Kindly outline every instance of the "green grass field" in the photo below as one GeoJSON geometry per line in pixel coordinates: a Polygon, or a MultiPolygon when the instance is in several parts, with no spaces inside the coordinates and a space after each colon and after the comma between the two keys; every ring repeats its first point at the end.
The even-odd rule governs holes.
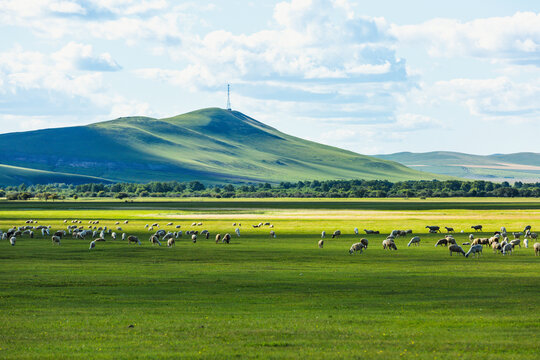
{"type": "Polygon", "coordinates": [[[540,257],[535,257],[532,248],[517,248],[512,256],[501,256],[486,248],[479,259],[450,256],[447,249],[433,246],[442,235],[426,235],[425,225],[453,226],[458,243],[464,242],[472,225],[483,224],[487,235],[505,225],[509,231],[518,231],[530,223],[537,232],[540,222],[540,201],[495,201],[452,199],[441,201],[355,201],[266,201],[106,202],[0,202],[0,227],[3,231],[30,218],[63,230],[63,219],[81,219],[85,227],[92,218],[111,228],[116,221],[130,220],[128,225],[119,225],[128,233],[140,236],[142,247],[108,239],[89,252],[89,240],[64,239],[61,246],[53,246],[49,238],[21,238],[13,248],[6,240],[0,241],[0,358],[80,358],[148,358],[178,358],[367,359],[538,359],[540,257]],[[185,235],[173,248],[151,246],[144,225],[156,221],[166,230],[170,221],[188,231],[193,221],[204,222],[197,230],[208,229],[212,235],[209,240],[200,237],[195,245],[185,235]],[[381,242],[391,230],[409,228],[422,238],[421,247],[406,247],[410,236],[397,240],[398,252],[383,251],[381,242]],[[361,238],[353,234],[354,227],[379,230],[385,235],[361,235],[371,242],[364,254],[348,255],[349,246],[361,238]],[[230,245],[214,243],[214,233],[234,232],[233,222],[241,222],[241,238],[234,235],[230,245]],[[316,247],[322,230],[330,233],[338,228],[344,233],[339,239],[326,238],[323,250],[316,247]],[[254,228],[250,225],[270,221],[278,237],[271,240],[268,227],[254,228]]]}

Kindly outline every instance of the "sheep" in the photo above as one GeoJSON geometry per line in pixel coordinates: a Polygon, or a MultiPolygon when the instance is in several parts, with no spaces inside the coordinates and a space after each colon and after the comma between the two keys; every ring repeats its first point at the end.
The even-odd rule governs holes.
{"type": "Polygon", "coordinates": [[[123,231],[122,227],[117,227],[117,231],[123,231]]]}
{"type": "Polygon", "coordinates": [[[501,250],[502,248],[501,244],[500,244],[497,242],[493,242],[491,245],[494,253],[496,253],[496,252],[501,250]]]}
{"type": "Polygon", "coordinates": [[[270,222],[266,222],[265,221],[264,226],[269,226],[272,224],[270,222]]]}
{"type": "Polygon", "coordinates": [[[176,229],[180,229],[181,227],[181,225],[176,225],[175,227],[176,229]]]}
{"type": "Polygon", "coordinates": [[[274,231],[270,231],[270,238],[276,238],[276,233],[274,231]]]}
{"type": "Polygon", "coordinates": [[[381,232],[377,231],[364,229],[365,233],[368,234],[378,234],[381,232]]]}
{"type": "Polygon", "coordinates": [[[165,241],[170,240],[168,239],[174,238],[174,234],[170,232],[169,232],[166,234],[165,235],[162,240],[165,241]]]}
{"type": "Polygon", "coordinates": [[[360,241],[360,244],[361,242],[364,246],[366,250],[367,248],[369,243],[368,239],[364,238],[363,237],[360,241]]]}
{"type": "Polygon", "coordinates": [[[433,229],[430,229],[428,232],[432,234],[436,234],[437,232],[441,232],[433,229]]]}
{"type": "Polygon", "coordinates": [[[173,224],[174,223],[171,222],[167,223],[167,226],[173,226],[173,224]]]}
{"type": "Polygon", "coordinates": [[[506,228],[504,226],[500,228],[501,233],[503,233],[507,232],[506,228]]]}
{"type": "Polygon", "coordinates": [[[240,230],[237,226],[237,228],[235,228],[235,232],[238,237],[240,237],[240,230]]]}
{"type": "Polygon", "coordinates": [[[523,235],[523,233],[521,232],[513,232],[512,234],[514,235],[514,239],[520,239],[521,235],[523,235]]]}
{"type": "Polygon", "coordinates": [[[407,246],[409,247],[414,244],[416,246],[418,246],[420,243],[420,237],[418,236],[416,236],[412,238],[411,239],[407,246]]]}
{"type": "Polygon", "coordinates": [[[534,244],[533,247],[535,252],[535,256],[538,256],[540,253],[540,242],[539,244],[538,242],[534,244]]]}
{"type": "Polygon", "coordinates": [[[209,239],[210,233],[208,232],[205,233],[205,238],[208,239],[209,239]]]}
{"type": "Polygon", "coordinates": [[[322,239],[318,241],[318,246],[319,248],[323,248],[324,244],[324,240],[322,239]]]}
{"type": "Polygon", "coordinates": [[[448,244],[456,244],[456,240],[451,236],[448,236],[444,237],[448,240],[448,244]]]}
{"type": "Polygon", "coordinates": [[[350,247],[349,254],[353,254],[354,253],[356,254],[357,251],[361,253],[363,252],[364,246],[363,244],[359,242],[360,243],[355,243],[350,247]]]}
{"type": "Polygon", "coordinates": [[[179,232],[176,232],[175,238],[177,238],[177,239],[181,237],[182,237],[182,231],[177,231],[179,232]]]}
{"type": "Polygon", "coordinates": [[[444,238],[439,240],[438,240],[435,245],[435,247],[444,245],[445,246],[449,245],[448,244],[448,239],[444,238]]]}
{"type": "Polygon", "coordinates": [[[171,238],[167,240],[167,246],[170,247],[175,246],[175,239],[173,238],[171,238]]]}
{"type": "Polygon", "coordinates": [[[121,238],[123,241],[126,240],[126,233],[122,233],[122,237],[121,238]]]}
{"type": "Polygon", "coordinates": [[[531,225],[527,225],[524,229],[523,232],[526,233],[526,232],[531,230],[531,225]]]}
{"type": "Polygon", "coordinates": [[[428,228],[431,234],[432,231],[433,232],[440,232],[440,227],[438,226],[427,226],[424,228],[428,228]]]}
{"type": "Polygon", "coordinates": [[[215,239],[216,244],[220,242],[219,241],[221,240],[221,234],[216,234],[215,239]]]}
{"type": "Polygon", "coordinates": [[[231,235],[228,233],[226,233],[223,237],[223,238],[222,242],[225,243],[229,244],[231,239],[231,235]]]}
{"type": "Polygon", "coordinates": [[[124,224],[128,224],[129,222],[129,220],[125,220],[124,223],[124,224]]]}
{"type": "Polygon", "coordinates": [[[518,247],[522,247],[520,245],[520,240],[518,239],[513,239],[515,240],[511,240],[510,243],[514,248],[517,244],[518,247]]]}
{"type": "Polygon", "coordinates": [[[10,238],[10,242],[11,246],[15,246],[16,242],[16,238],[17,237],[13,236],[10,238]]]}
{"type": "Polygon", "coordinates": [[[155,227],[159,227],[159,224],[158,223],[154,223],[150,226],[155,227]]]}
{"type": "Polygon", "coordinates": [[[116,232],[112,232],[111,235],[112,239],[115,240],[116,240],[117,236],[116,232]]]}
{"type": "Polygon", "coordinates": [[[355,227],[354,230],[355,235],[358,235],[359,231],[358,232],[358,228],[355,227]]]}
{"type": "Polygon", "coordinates": [[[511,255],[513,250],[513,246],[510,242],[502,247],[502,254],[505,255],[508,253],[510,255],[511,255]]]}
{"type": "Polygon", "coordinates": [[[474,225],[470,227],[476,231],[481,231],[483,227],[481,226],[483,225],[474,225]]]}
{"type": "Polygon", "coordinates": [[[253,228],[257,228],[260,226],[258,225],[252,225],[253,228]]]}
{"type": "Polygon", "coordinates": [[[115,221],[115,225],[118,225],[121,224],[117,221],[116,223],[115,221]]]}
{"type": "Polygon", "coordinates": [[[452,255],[452,253],[455,252],[459,254],[461,254],[465,256],[465,252],[462,247],[456,244],[452,244],[448,247],[450,254],[451,257],[452,255]]]}
{"type": "Polygon", "coordinates": [[[166,232],[165,230],[161,229],[162,230],[158,230],[155,234],[157,237],[161,237],[165,236],[166,232]]]}
{"type": "Polygon", "coordinates": [[[322,231],[321,235],[321,239],[322,237],[324,239],[326,236],[326,232],[324,231],[322,231]]]}
{"type": "Polygon", "coordinates": [[[479,257],[482,252],[483,248],[483,246],[479,244],[475,245],[472,245],[469,250],[464,256],[468,258],[470,254],[472,254],[476,257],[477,253],[479,257]]]}
{"type": "Polygon", "coordinates": [[[60,239],[61,241],[60,237],[54,236],[52,236],[52,243],[53,245],[57,244],[60,245],[60,239]]]}
{"type": "Polygon", "coordinates": [[[392,230],[390,234],[390,235],[394,237],[398,236],[398,234],[399,230],[392,230]]]}
{"type": "Polygon", "coordinates": [[[156,245],[161,246],[161,241],[160,243],[159,238],[155,235],[154,235],[150,237],[150,243],[151,241],[152,245],[156,245]]]}
{"type": "Polygon", "coordinates": [[[446,227],[445,225],[445,229],[446,229],[448,233],[452,232],[456,232],[454,230],[454,228],[450,227],[446,227]]]}
{"type": "Polygon", "coordinates": [[[407,229],[406,231],[405,229],[405,234],[408,235],[413,233],[412,229],[407,229]]]}
{"type": "Polygon", "coordinates": [[[341,231],[340,230],[336,230],[332,235],[332,238],[339,237],[341,235],[341,231]]]}
{"type": "Polygon", "coordinates": [[[392,250],[392,249],[397,250],[397,247],[394,241],[390,239],[386,239],[382,241],[383,249],[392,250]]]}
{"type": "Polygon", "coordinates": [[[197,237],[197,235],[196,234],[192,234],[192,242],[195,243],[196,243],[197,237]]]}
{"type": "Polygon", "coordinates": [[[96,244],[95,245],[95,241],[91,241],[90,243],[89,250],[90,250],[94,249],[96,244]]]}
{"type": "Polygon", "coordinates": [[[131,235],[127,237],[128,241],[128,245],[132,243],[137,243],[138,245],[142,245],[140,241],[136,236],[131,235]]]}
{"type": "Polygon", "coordinates": [[[96,242],[104,242],[107,240],[104,238],[100,237],[93,240],[96,242]]]}
{"type": "Polygon", "coordinates": [[[526,238],[524,238],[523,243],[525,248],[528,248],[528,239],[526,238]]]}

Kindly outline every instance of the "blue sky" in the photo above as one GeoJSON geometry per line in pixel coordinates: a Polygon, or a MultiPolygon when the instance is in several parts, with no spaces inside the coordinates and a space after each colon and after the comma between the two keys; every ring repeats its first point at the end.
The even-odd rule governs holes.
{"type": "Polygon", "coordinates": [[[237,0],[196,1],[68,0],[0,0],[0,133],[84,124],[132,115],[166,117],[205,107],[226,105],[226,84],[231,83],[233,108],[290,134],[367,154],[445,150],[482,154],[540,151],[540,2],[523,0],[505,1],[360,1],[338,0],[245,1],[237,0]]]}

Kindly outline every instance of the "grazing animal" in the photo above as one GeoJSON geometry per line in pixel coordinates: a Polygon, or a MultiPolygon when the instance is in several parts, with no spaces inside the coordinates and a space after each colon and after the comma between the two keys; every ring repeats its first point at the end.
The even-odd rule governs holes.
{"type": "Polygon", "coordinates": [[[528,248],[528,239],[526,238],[525,237],[523,243],[525,248],[528,248]]]}
{"type": "Polygon", "coordinates": [[[535,252],[535,256],[536,256],[540,255],[540,242],[539,244],[538,242],[534,244],[533,247],[535,252]]]}
{"type": "Polygon", "coordinates": [[[341,235],[341,231],[340,230],[336,230],[332,235],[332,238],[339,237],[341,235]]]}
{"type": "Polygon", "coordinates": [[[531,225],[527,225],[524,229],[523,232],[526,233],[526,232],[531,230],[531,225]]]}
{"type": "Polygon", "coordinates": [[[476,255],[480,256],[481,253],[482,255],[483,246],[479,244],[475,245],[472,245],[469,250],[465,255],[465,257],[469,257],[469,255],[474,254],[472,255],[476,257],[476,255]]]}
{"type": "Polygon", "coordinates": [[[181,225],[176,225],[175,228],[177,229],[181,228],[181,225]]]}
{"type": "Polygon", "coordinates": [[[448,239],[444,238],[445,239],[441,239],[436,242],[435,247],[440,246],[444,246],[442,245],[447,246],[448,244],[448,239]]]}
{"type": "Polygon", "coordinates": [[[270,231],[270,238],[276,238],[276,233],[274,231],[270,231]]]}
{"type": "Polygon", "coordinates": [[[520,243],[520,239],[513,239],[515,240],[511,240],[510,243],[510,245],[511,243],[514,248],[516,245],[521,248],[520,243]]]}
{"type": "Polygon", "coordinates": [[[324,244],[324,240],[322,239],[318,241],[318,246],[319,248],[323,248],[324,244]]]}
{"type": "Polygon", "coordinates": [[[513,232],[512,234],[514,235],[514,239],[520,239],[521,235],[523,235],[523,233],[521,232],[513,232]]]}
{"type": "Polygon", "coordinates": [[[435,234],[433,233],[441,232],[433,229],[430,229],[429,232],[430,233],[435,234]]]}
{"type": "Polygon", "coordinates": [[[461,254],[465,256],[465,252],[462,247],[456,244],[452,244],[448,247],[451,257],[452,255],[452,253],[455,252],[461,254]]]}
{"type": "Polygon", "coordinates": [[[173,224],[174,223],[171,222],[167,223],[167,226],[173,226],[173,224]]]}
{"type": "Polygon", "coordinates": [[[96,242],[105,242],[106,240],[104,238],[100,237],[93,240],[96,242]]]}
{"type": "Polygon", "coordinates": [[[11,246],[15,246],[16,242],[16,237],[14,236],[10,238],[10,242],[11,246]]]}
{"type": "Polygon", "coordinates": [[[445,238],[448,240],[448,244],[456,244],[456,241],[451,235],[447,235],[445,238]]]}
{"type": "Polygon", "coordinates": [[[397,247],[395,243],[392,239],[386,239],[382,241],[383,249],[392,250],[397,250],[397,247]]]}
{"type": "Polygon", "coordinates": [[[219,241],[221,240],[221,234],[216,234],[215,239],[216,244],[220,242],[219,241]]]}
{"type": "Polygon", "coordinates": [[[455,232],[454,229],[455,228],[449,227],[445,227],[445,229],[446,229],[448,233],[453,232],[455,232]]]}
{"type": "Polygon", "coordinates": [[[427,226],[424,228],[428,228],[430,231],[431,232],[440,232],[440,227],[438,226],[427,226]]]}
{"type": "Polygon", "coordinates": [[[476,231],[481,231],[482,229],[482,225],[474,225],[470,227],[476,231]]]}
{"type": "Polygon", "coordinates": [[[359,241],[364,245],[365,249],[367,249],[369,241],[368,240],[368,239],[363,238],[359,241]]]}
{"type": "Polygon", "coordinates": [[[90,242],[89,250],[94,249],[96,245],[95,240],[90,242]]]}
{"type": "Polygon", "coordinates": [[[364,229],[364,230],[366,233],[367,234],[378,234],[381,232],[377,231],[364,229]]]}
{"type": "Polygon", "coordinates": [[[412,238],[409,242],[407,246],[410,247],[412,245],[419,246],[420,242],[420,237],[418,236],[416,236],[412,238]]]}
{"type": "Polygon", "coordinates": [[[54,236],[52,236],[52,243],[53,245],[57,244],[60,245],[60,237],[54,236]]]}
{"type": "Polygon", "coordinates": [[[137,243],[138,245],[142,245],[140,241],[136,236],[131,235],[129,236],[128,237],[128,245],[132,243],[137,243]]]}
{"type": "Polygon", "coordinates": [[[237,228],[235,230],[236,235],[239,237],[240,237],[240,230],[241,229],[237,228]]]}
{"type": "Polygon", "coordinates": [[[358,235],[359,231],[358,232],[358,228],[355,227],[354,230],[355,235],[358,235]]]}
{"type": "Polygon", "coordinates": [[[324,231],[322,231],[321,236],[321,238],[325,238],[326,236],[326,232],[324,231]]]}
{"type": "Polygon", "coordinates": [[[412,234],[413,230],[412,232],[412,229],[409,229],[405,230],[405,232],[406,236],[408,234],[412,234]]]}
{"type": "Polygon", "coordinates": [[[362,253],[364,248],[364,245],[361,242],[352,244],[348,254],[352,254],[358,252],[362,253]]]}
{"type": "Polygon", "coordinates": [[[161,242],[159,240],[158,236],[154,235],[150,237],[150,243],[151,241],[152,245],[156,245],[157,243],[157,245],[161,246],[161,242]]]}
{"type": "Polygon", "coordinates": [[[173,238],[169,238],[167,241],[167,246],[170,247],[175,246],[175,239],[173,238]]]}
{"type": "Polygon", "coordinates": [[[197,237],[197,235],[196,234],[192,234],[192,242],[195,243],[196,243],[197,237]]]}
{"type": "Polygon", "coordinates": [[[493,242],[491,245],[494,253],[496,253],[496,252],[501,250],[502,248],[501,244],[500,244],[497,242],[493,242]]]}
{"type": "Polygon", "coordinates": [[[507,243],[509,244],[505,244],[502,248],[502,253],[503,255],[510,254],[511,256],[513,249],[513,247],[511,243],[507,243]]]}
{"type": "Polygon", "coordinates": [[[226,233],[223,238],[222,242],[229,244],[231,239],[231,235],[228,233],[226,233]]]}

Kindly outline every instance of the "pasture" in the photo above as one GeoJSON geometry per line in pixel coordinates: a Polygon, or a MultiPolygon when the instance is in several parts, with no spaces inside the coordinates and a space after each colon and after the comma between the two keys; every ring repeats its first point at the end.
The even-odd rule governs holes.
{"type": "Polygon", "coordinates": [[[14,247],[5,240],[0,241],[0,358],[111,358],[155,358],[393,359],[537,359],[539,348],[540,256],[535,258],[532,246],[517,248],[511,256],[496,254],[487,246],[480,258],[464,258],[434,245],[442,234],[427,234],[426,224],[454,227],[458,244],[467,241],[468,233],[487,237],[504,225],[509,231],[522,231],[526,224],[540,232],[540,202],[528,200],[488,201],[481,200],[407,201],[400,200],[306,201],[280,199],[170,202],[0,202],[0,230],[23,225],[25,219],[34,219],[54,230],[65,229],[64,220],[80,219],[86,228],[89,220],[100,220],[99,226],[122,227],[125,233],[139,236],[142,246],[108,238],[89,251],[90,238],[80,241],[67,236],[59,246],[53,246],[50,237],[20,238],[14,247]],[[210,239],[199,236],[195,244],[185,234],[172,248],[153,246],[147,241],[151,233],[143,225],[158,222],[161,229],[175,231],[170,221],[184,230],[209,230],[210,239]],[[413,235],[396,239],[397,251],[382,250],[381,242],[392,229],[413,229],[413,235]],[[348,255],[349,246],[363,237],[369,239],[369,247],[362,254],[348,255]],[[323,250],[316,247],[322,230],[329,234],[338,229],[344,234],[337,239],[326,238],[323,250]],[[215,233],[231,233],[231,244],[215,244],[215,233]],[[414,234],[421,237],[420,247],[405,246],[414,234]],[[380,230],[381,235],[364,235],[362,229],[380,230]],[[483,233],[474,233],[470,225],[483,224],[483,233]],[[275,227],[252,228],[260,222],[271,222],[275,227]],[[241,223],[239,238],[234,233],[233,222],[241,223]],[[277,238],[269,237],[269,230],[275,230],[277,238]],[[203,222],[202,226],[191,227],[192,222],[203,222]],[[358,226],[360,237],[352,232],[358,226]]]}

